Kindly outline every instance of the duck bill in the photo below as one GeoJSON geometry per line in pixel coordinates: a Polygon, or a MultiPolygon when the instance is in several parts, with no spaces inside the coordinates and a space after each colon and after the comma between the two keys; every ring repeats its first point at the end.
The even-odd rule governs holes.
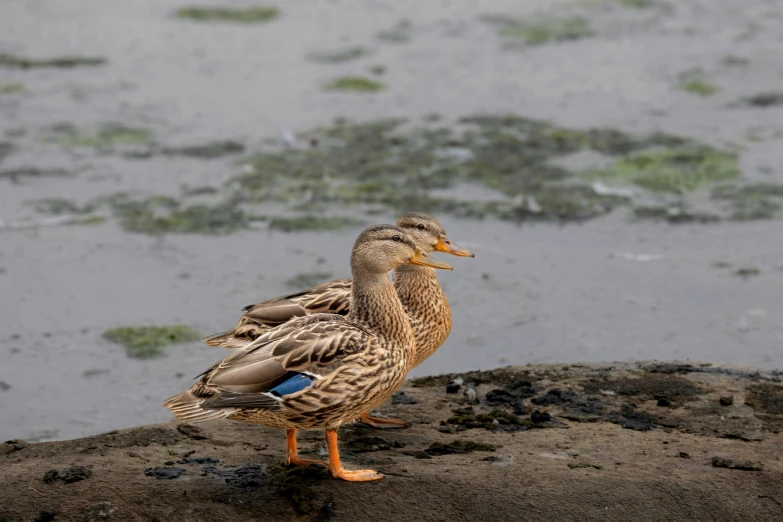
{"type": "Polygon", "coordinates": [[[463,257],[469,257],[474,258],[475,254],[468,250],[461,247],[452,241],[445,235],[441,235],[435,247],[435,250],[456,256],[463,257]]]}
{"type": "Polygon", "coordinates": [[[453,270],[452,266],[446,263],[437,260],[429,256],[424,251],[417,247],[416,252],[413,257],[411,257],[407,264],[410,264],[438,269],[453,270]]]}

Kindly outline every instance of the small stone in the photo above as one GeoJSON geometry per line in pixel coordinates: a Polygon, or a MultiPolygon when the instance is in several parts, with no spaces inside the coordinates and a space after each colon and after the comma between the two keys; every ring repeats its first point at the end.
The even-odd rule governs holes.
{"type": "Polygon", "coordinates": [[[461,387],[461,384],[456,384],[452,382],[446,385],[446,393],[449,394],[454,394],[458,393],[461,387]]]}
{"type": "Polygon", "coordinates": [[[89,521],[109,519],[117,510],[116,506],[109,502],[105,501],[92,504],[86,508],[84,518],[89,521]]]}
{"type": "Polygon", "coordinates": [[[763,467],[761,463],[756,461],[736,461],[732,459],[719,457],[713,457],[711,462],[713,467],[725,468],[733,470],[752,471],[762,471],[763,467]]]}
{"type": "Polygon", "coordinates": [[[670,399],[666,398],[659,398],[657,402],[657,406],[662,407],[671,407],[672,403],[670,399]]]}
{"type": "Polygon", "coordinates": [[[157,467],[153,468],[149,468],[144,471],[145,475],[151,477],[158,479],[168,480],[172,480],[177,478],[186,472],[185,468],[175,467],[157,467]]]}
{"type": "Polygon", "coordinates": [[[208,438],[201,429],[195,426],[188,424],[182,424],[177,427],[178,431],[184,435],[195,440],[203,440],[208,438]]]}
{"type": "Polygon", "coordinates": [[[91,471],[89,468],[82,466],[73,466],[59,471],[57,470],[51,470],[46,472],[43,478],[44,483],[51,483],[57,480],[61,480],[67,483],[72,483],[87,479],[91,476],[91,471]]]}
{"type": "Polygon", "coordinates": [[[539,410],[535,410],[530,417],[532,422],[538,424],[538,423],[549,422],[553,421],[555,419],[547,412],[540,412],[539,410]]]}
{"type": "Polygon", "coordinates": [[[87,479],[91,476],[91,471],[89,468],[82,466],[74,466],[64,469],[59,472],[58,477],[60,479],[67,483],[71,483],[87,479]]]}
{"type": "Polygon", "coordinates": [[[39,512],[39,514],[35,517],[34,522],[49,522],[54,520],[56,513],[54,510],[50,510],[46,509],[48,510],[43,510],[39,512]]]}
{"type": "Polygon", "coordinates": [[[171,460],[167,460],[162,463],[166,466],[171,466],[175,464],[175,462],[171,460]]]}
{"type": "Polygon", "coordinates": [[[732,396],[723,396],[725,397],[720,397],[719,402],[721,406],[729,406],[733,405],[734,401],[734,397],[732,396]]]}
{"type": "Polygon", "coordinates": [[[408,396],[403,392],[396,392],[392,397],[392,405],[406,405],[417,404],[418,400],[414,397],[408,396]]]}
{"type": "Polygon", "coordinates": [[[687,459],[691,459],[691,456],[686,452],[679,452],[678,455],[679,458],[687,459]]]}

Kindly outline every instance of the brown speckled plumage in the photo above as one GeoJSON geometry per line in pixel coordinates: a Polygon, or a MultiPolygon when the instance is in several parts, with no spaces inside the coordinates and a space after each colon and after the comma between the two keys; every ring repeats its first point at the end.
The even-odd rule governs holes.
{"type": "MultiPolygon", "coordinates": [[[[248,306],[233,330],[212,337],[205,342],[209,345],[230,348],[242,348],[266,331],[289,319],[310,314],[327,312],[346,315],[350,309],[351,279],[342,279],[325,283],[308,290],[248,306]]],[[[421,266],[403,265],[394,270],[392,279],[401,301],[408,314],[414,333],[417,346],[413,366],[417,366],[435,352],[446,340],[451,330],[452,320],[450,308],[433,269],[421,266]]],[[[411,235],[418,246],[428,253],[440,248],[456,255],[473,255],[449,242],[443,227],[437,219],[425,213],[411,212],[398,219],[397,225],[411,235]]]]}
{"type": "Polygon", "coordinates": [[[419,263],[425,255],[402,229],[388,225],[368,228],[357,240],[351,258],[353,277],[349,313],[345,315],[322,313],[298,317],[267,331],[205,372],[199,381],[188,390],[169,399],[165,403],[181,420],[192,421],[226,418],[281,428],[294,429],[323,427],[333,429],[388,400],[403,381],[415,358],[415,341],[408,316],[398,297],[397,291],[387,277],[387,272],[411,260],[416,252],[419,263]],[[275,396],[269,390],[297,375],[306,375],[313,379],[309,386],[294,393],[275,396]]]}

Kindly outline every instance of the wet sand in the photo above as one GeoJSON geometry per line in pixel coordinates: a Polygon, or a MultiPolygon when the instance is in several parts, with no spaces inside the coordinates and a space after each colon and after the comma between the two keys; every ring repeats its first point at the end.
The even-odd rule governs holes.
{"type": "MultiPolygon", "coordinates": [[[[328,124],[340,116],[362,121],[437,113],[448,119],[479,113],[512,113],[578,128],[607,126],[638,133],[661,131],[693,138],[716,147],[739,146],[743,180],[783,183],[783,108],[729,107],[743,97],[781,89],[783,9],[777,2],[696,1],[634,11],[609,3],[577,12],[592,22],[598,35],[582,40],[519,48],[505,44],[480,16],[499,13],[519,18],[572,14],[564,2],[494,2],[490,12],[473,2],[285,2],[278,19],[261,25],[197,24],[173,18],[178,2],[163,1],[110,5],[98,1],[50,2],[5,2],[0,9],[0,52],[31,56],[79,55],[107,57],[106,66],[65,69],[0,69],[0,84],[23,84],[22,92],[0,95],[0,136],[14,147],[0,162],[0,172],[18,168],[65,169],[71,174],[0,179],[0,218],[6,225],[44,219],[29,203],[42,198],[64,197],[81,203],[122,190],[177,195],[180,186],[218,186],[237,173],[236,156],[208,160],[161,156],[142,159],[70,149],[42,140],[41,133],[57,124],[85,125],[112,122],[153,130],[157,142],[174,147],[230,138],[257,152],[266,140],[328,124]],[[340,75],[364,75],[375,65],[384,66],[385,91],[362,94],[323,91],[323,84],[340,75]],[[721,91],[703,98],[677,88],[679,73],[700,66],[721,91]],[[361,45],[373,50],[368,57],[337,64],[314,63],[308,54],[361,45]],[[747,59],[741,66],[725,66],[727,55],[747,59]],[[383,31],[397,33],[404,42],[377,37],[383,31]]],[[[633,223],[624,209],[582,224],[518,224],[438,215],[455,240],[477,252],[476,260],[454,260],[456,271],[440,276],[453,308],[455,326],[446,345],[413,373],[417,376],[527,363],[688,358],[772,368],[783,368],[783,316],[779,305],[783,274],[778,220],[711,224],[633,223]],[[734,274],[740,268],[758,269],[760,274],[744,278],[734,274]]],[[[205,336],[231,327],[243,305],[295,290],[284,282],[298,273],[319,272],[348,276],[347,253],[361,225],[330,233],[280,233],[260,227],[220,237],[170,234],[159,238],[126,232],[111,218],[105,224],[0,229],[0,382],[0,438],[61,439],[171,419],[161,399],[188,386],[192,377],[226,353],[194,343],[170,347],[164,358],[141,361],[127,358],[123,349],[102,339],[105,329],[128,325],[187,323],[205,336]]],[[[395,220],[389,211],[361,218],[368,223],[395,220]]]]}

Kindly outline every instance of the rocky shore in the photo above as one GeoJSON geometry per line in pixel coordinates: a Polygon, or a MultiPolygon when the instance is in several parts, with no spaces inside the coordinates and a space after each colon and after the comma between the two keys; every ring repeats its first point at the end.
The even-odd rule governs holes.
{"type": "MultiPolygon", "coordinates": [[[[378,468],[387,478],[377,483],[355,484],[329,479],[319,467],[287,468],[283,463],[285,438],[278,431],[230,422],[194,426],[171,423],[144,426],[73,440],[33,444],[10,440],[0,445],[0,520],[431,520],[780,520],[783,515],[783,388],[780,374],[705,364],[655,362],[605,365],[539,365],[421,378],[410,381],[380,412],[409,420],[410,429],[380,431],[353,425],[341,429],[341,446],[346,466],[378,468]]],[[[313,459],[324,454],[322,433],[314,431],[299,434],[302,453],[313,459]]]]}

